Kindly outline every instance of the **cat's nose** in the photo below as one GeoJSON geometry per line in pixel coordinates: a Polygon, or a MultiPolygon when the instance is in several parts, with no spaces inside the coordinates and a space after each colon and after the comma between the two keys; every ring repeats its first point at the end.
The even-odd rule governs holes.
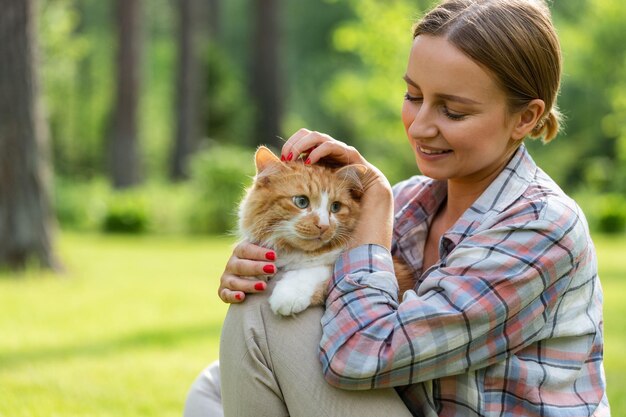
{"type": "Polygon", "coordinates": [[[318,224],[316,225],[320,232],[320,235],[326,232],[327,229],[328,231],[329,225],[327,224],[318,224]]]}

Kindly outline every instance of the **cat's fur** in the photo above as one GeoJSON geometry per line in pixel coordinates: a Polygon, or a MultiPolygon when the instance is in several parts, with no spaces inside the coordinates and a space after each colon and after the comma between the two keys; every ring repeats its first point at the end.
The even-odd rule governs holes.
{"type": "MultiPolygon", "coordinates": [[[[239,231],[242,239],[273,250],[277,253],[276,265],[278,270],[274,278],[278,280],[268,301],[275,314],[291,315],[302,311],[311,305],[320,305],[324,303],[328,281],[332,275],[334,263],[347,246],[360,214],[360,201],[363,191],[362,180],[368,168],[361,165],[350,165],[338,168],[320,164],[306,165],[300,162],[284,163],[265,147],[261,147],[256,151],[255,160],[257,173],[253,184],[248,190],[239,207],[239,231]],[[303,195],[308,201],[308,206],[300,208],[296,203],[303,205],[303,195]]],[[[403,284],[407,289],[411,284],[403,284]]]]}
{"type": "MultiPolygon", "coordinates": [[[[360,177],[365,167],[352,165],[340,168],[332,168],[321,164],[307,165],[300,162],[283,163],[268,148],[260,147],[255,154],[257,173],[253,184],[239,206],[239,228],[241,237],[249,241],[274,250],[277,255],[276,265],[278,270],[274,278],[278,281],[269,299],[270,306],[276,314],[289,315],[302,311],[311,305],[323,304],[328,281],[332,274],[332,268],[340,253],[345,250],[359,217],[362,188],[360,177]],[[295,198],[307,197],[308,205],[302,208],[298,207],[295,198]]],[[[307,200],[300,199],[300,206],[307,200]]]]}

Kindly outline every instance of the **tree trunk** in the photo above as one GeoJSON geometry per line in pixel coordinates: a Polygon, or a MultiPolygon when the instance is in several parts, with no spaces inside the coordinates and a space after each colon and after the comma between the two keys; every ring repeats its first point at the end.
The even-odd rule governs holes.
{"type": "Polygon", "coordinates": [[[280,148],[284,142],[279,138],[281,131],[280,127],[283,113],[280,59],[280,37],[279,0],[254,0],[254,9],[253,9],[255,24],[252,43],[252,63],[250,67],[251,74],[250,78],[252,82],[251,91],[255,99],[256,109],[256,124],[255,138],[257,143],[263,143],[273,145],[280,148]]]}
{"type": "Polygon", "coordinates": [[[220,0],[208,0],[202,9],[203,14],[207,15],[208,28],[207,28],[209,39],[217,40],[220,36],[221,30],[220,18],[221,8],[220,0]]]}
{"type": "Polygon", "coordinates": [[[178,30],[178,70],[176,83],[177,87],[176,113],[177,127],[172,156],[171,175],[172,180],[180,180],[188,177],[187,167],[188,160],[195,149],[198,131],[197,113],[199,101],[198,95],[200,91],[198,72],[199,67],[197,38],[196,34],[199,9],[197,0],[178,0],[179,25],[178,30]]]}
{"type": "Polygon", "coordinates": [[[51,206],[50,189],[51,176],[47,132],[39,99],[39,90],[37,76],[35,6],[33,0],[0,0],[0,268],[20,269],[32,264],[54,269],[58,268],[52,245],[54,224],[51,206]]]}
{"type": "Polygon", "coordinates": [[[117,61],[117,90],[112,122],[108,156],[111,179],[115,188],[123,188],[138,184],[140,180],[140,162],[138,132],[138,109],[140,85],[141,21],[141,5],[140,0],[116,0],[116,16],[118,40],[117,61]]]}

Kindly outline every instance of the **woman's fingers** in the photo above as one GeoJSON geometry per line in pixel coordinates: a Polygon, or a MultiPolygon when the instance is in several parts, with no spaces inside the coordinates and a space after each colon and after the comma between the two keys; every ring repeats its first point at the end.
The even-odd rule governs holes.
{"type": "Polygon", "coordinates": [[[243,301],[245,298],[247,293],[257,293],[265,291],[267,287],[267,283],[260,281],[243,278],[234,275],[224,274],[221,280],[221,284],[217,291],[219,296],[225,303],[237,303],[243,301]]]}
{"type": "Polygon", "coordinates": [[[301,129],[290,137],[283,147],[281,154],[282,159],[286,161],[295,161],[304,153],[308,153],[316,147],[325,142],[334,141],[334,139],[328,135],[306,129],[301,129]]]}
{"type": "Polygon", "coordinates": [[[235,256],[234,256],[228,261],[225,272],[233,275],[246,276],[273,275],[276,271],[276,267],[273,263],[267,262],[263,262],[245,259],[241,259],[235,256]]]}
{"type": "Polygon", "coordinates": [[[220,285],[218,289],[218,295],[225,303],[238,303],[243,301],[248,293],[263,292],[267,287],[266,278],[276,273],[277,269],[274,263],[276,256],[274,251],[243,241],[236,246],[231,257],[227,263],[225,270],[220,280],[220,285]]]}
{"type": "Polygon", "coordinates": [[[309,136],[313,132],[307,129],[302,128],[292,135],[285,143],[282,148],[281,155],[281,159],[285,161],[292,161],[296,159],[300,155],[301,151],[299,153],[296,149],[300,148],[295,147],[304,137],[309,136]]]}
{"type": "Polygon", "coordinates": [[[355,148],[336,140],[329,135],[306,129],[301,129],[290,137],[284,145],[282,149],[281,158],[289,162],[297,160],[304,152],[306,155],[304,162],[311,164],[315,163],[324,158],[329,159],[341,164],[364,163],[365,161],[355,148]]]}
{"type": "Polygon", "coordinates": [[[308,154],[308,163],[313,164],[324,158],[333,160],[343,165],[347,165],[357,163],[363,164],[367,163],[356,149],[341,142],[334,140],[321,143],[308,154]]]}
{"type": "Polygon", "coordinates": [[[270,250],[254,244],[244,241],[242,241],[237,245],[233,251],[233,255],[240,259],[244,259],[262,261],[273,261],[276,259],[276,255],[274,251],[270,250]]]}
{"type": "Polygon", "coordinates": [[[231,257],[226,265],[225,274],[241,276],[248,276],[271,275],[276,272],[276,267],[273,262],[276,258],[275,252],[267,249],[244,241],[238,244],[235,248],[231,257]]]}

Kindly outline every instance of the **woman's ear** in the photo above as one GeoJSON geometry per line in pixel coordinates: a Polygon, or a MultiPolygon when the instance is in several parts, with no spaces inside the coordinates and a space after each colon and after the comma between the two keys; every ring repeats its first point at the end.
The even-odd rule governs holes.
{"type": "Polygon", "coordinates": [[[540,120],[545,110],[545,104],[543,100],[539,99],[533,99],[518,115],[517,123],[514,127],[511,135],[514,140],[522,140],[532,131],[540,120]]]}

